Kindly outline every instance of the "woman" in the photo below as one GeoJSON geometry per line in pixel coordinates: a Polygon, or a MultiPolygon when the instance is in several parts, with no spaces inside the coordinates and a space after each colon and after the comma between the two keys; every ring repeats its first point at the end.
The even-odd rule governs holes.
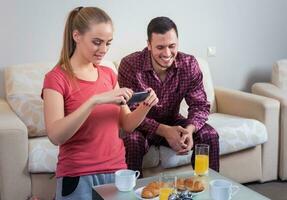
{"type": "Polygon", "coordinates": [[[50,72],[46,74],[43,89],[44,109],[46,129],[49,139],[56,145],[60,145],[56,174],[57,178],[57,184],[56,199],[92,199],[92,186],[101,184],[114,182],[114,173],[116,170],[126,168],[125,157],[125,151],[123,143],[118,134],[120,126],[128,132],[132,132],[142,121],[152,106],[158,103],[158,99],[152,89],[147,89],[151,92],[146,100],[142,103],[131,113],[126,103],[132,97],[133,91],[127,88],[119,88],[116,76],[111,69],[100,65],[100,63],[110,46],[113,36],[113,28],[111,18],[102,10],[95,7],[80,7],[71,11],[69,15],[65,26],[63,46],[59,62],[50,72]]]}

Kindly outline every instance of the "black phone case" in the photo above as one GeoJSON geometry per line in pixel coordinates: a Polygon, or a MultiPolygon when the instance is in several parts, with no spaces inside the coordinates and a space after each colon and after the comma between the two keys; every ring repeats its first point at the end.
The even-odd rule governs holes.
{"type": "Polygon", "coordinates": [[[134,93],[130,100],[126,103],[129,105],[130,105],[144,101],[149,95],[149,92],[147,91],[143,92],[138,92],[134,93]]]}

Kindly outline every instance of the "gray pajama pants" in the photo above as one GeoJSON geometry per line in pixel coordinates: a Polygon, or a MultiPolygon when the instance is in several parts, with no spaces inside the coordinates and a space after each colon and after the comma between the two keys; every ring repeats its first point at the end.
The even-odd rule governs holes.
{"type": "Polygon", "coordinates": [[[114,183],[115,181],[115,177],[114,173],[111,173],[107,174],[102,174],[88,175],[76,177],[63,177],[57,178],[56,199],[57,200],[92,200],[92,187],[98,185],[110,183],[114,183]]]}

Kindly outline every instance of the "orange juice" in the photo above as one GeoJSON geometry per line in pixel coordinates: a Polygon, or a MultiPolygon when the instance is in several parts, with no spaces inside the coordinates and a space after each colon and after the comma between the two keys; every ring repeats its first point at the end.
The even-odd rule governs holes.
{"type": "Polygon", "coordinates": [[[209,160],[208,155],[196,155],[195,158],[195,174],[198,175],[203,175],[207,174],[209,165],[209,160]]]}
{"type": "Polygon", "coordinates": [[[173,193],[173,189],[171,188],[160,188],[159,200],[168,200],[169,195],[173,193]]]}

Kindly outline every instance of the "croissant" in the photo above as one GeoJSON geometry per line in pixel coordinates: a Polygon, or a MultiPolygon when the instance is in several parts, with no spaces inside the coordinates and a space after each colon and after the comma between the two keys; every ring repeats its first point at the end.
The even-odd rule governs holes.
{"type": "Polygon", "coordinates": [[[192,192],[199,192],[204,190],[204,186],[202,182],[198,180],[194,180],[191,178],[187,178],[184,182],[186,189],[187,189],[192,192]]]}
{"type": "Polygon", "coordinates": [[[151,190],[143,189],[142,194],[141,192],[141,197],[144,198],[154,198],[155,197],[152,191],[151,190]]]}
{"type": "Polygon", "coordinates": [[[180,178],[178,179],[177,180],[176,185],[177,189],[182,191],[186,189],[185,186],[185,179],[184,178],[180,178]]]}
{"type": "Polygon", "coordinates": [[[141,197],[146,198],[153,198],[158,196],[159,194],[160,183],[158,182],[152,182],[150,183],[146,186],[143,188],[141,195],[141,197]]]}

